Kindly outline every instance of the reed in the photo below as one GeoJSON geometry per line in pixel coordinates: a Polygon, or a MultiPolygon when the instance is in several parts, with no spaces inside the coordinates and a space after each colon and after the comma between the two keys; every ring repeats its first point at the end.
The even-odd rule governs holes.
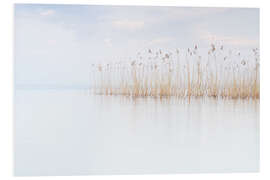
{"type": "Polygon", "coordinates": [[[124,61],[115,63],[99,64],[93,64],[91,70],[91,89],[94,94],[109,95],[117,95],[137,97],[149,97],[162,98],[166,97],[189,98],[209,97],[216,98],[239,99],[260,99],[259,57],[259,51],[257,48],[253,49],[250,56],[243,57],[240,52],[234,52],[230,50],[226,50],[222,45],[219,46],[212,44],[208,50],[206,57],[200,54],[198,46],[181,51],[178,49],[174,52],[164,52],[160,49],[155,51],[149,49],[143,56],[140,52],[133,61],[124,61]]]}

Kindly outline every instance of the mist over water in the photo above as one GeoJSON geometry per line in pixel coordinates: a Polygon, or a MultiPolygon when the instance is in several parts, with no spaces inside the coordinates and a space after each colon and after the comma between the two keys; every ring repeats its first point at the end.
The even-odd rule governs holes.
{"type": "Polygon", "coordinates": [[[258,171],[259,165],[259,100],[220,100],[208,98],[190,99],[192,100],[171,98],[138,98],[134,99],[121,96],[110,96],[92,95],[84,90],[16,90],[15,97],[15,174],[20,176],[29,175],[70,175],[144,173],[176,173],[187,172],[191,173],[202,172],[251,172],[258,171]]]}

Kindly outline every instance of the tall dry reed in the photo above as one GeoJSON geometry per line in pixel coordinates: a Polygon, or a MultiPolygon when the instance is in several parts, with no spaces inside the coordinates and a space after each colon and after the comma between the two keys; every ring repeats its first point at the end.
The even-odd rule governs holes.
{"type": "Polygon", "coordinates": [[[193,48],[181,51],[178,49],[174,52],[164,52],[160,49],[155,51],[149,49],[146,54],[138,53],[137,57],[132,61],[126,61],[103,64],[93,64],[91,72],[91,89],[95,94],[110,95],[120,95],[138,97],[176,97],[180,98],[203,97],[225,98],[236,99],[259,99],[260,95],[259,58],[259,51],[257,48],[253,49],[250,56],[243,57],[241,53],[225,49],[222,45],[219,46],[212,44],[208,50],[205,57],[202,56],[203,52],[200,52],[197,45],[193,48]]]}

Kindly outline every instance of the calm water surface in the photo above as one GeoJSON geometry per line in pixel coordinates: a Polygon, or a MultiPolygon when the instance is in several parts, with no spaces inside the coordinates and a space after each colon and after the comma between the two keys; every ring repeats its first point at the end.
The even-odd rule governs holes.
{"type": "Polygon", "coordinates": [[[259,165],[259,101],[236,101],[203,99],[190,101],[173,99],[132,99],[123,97],[90,95],[86,90],[16,90],[15,95],[15,174],[19,176],[48,175],[79,175],[102,174],[159,173],[179,173],[216,172],[253,172],[258,171],[259,165]]]}

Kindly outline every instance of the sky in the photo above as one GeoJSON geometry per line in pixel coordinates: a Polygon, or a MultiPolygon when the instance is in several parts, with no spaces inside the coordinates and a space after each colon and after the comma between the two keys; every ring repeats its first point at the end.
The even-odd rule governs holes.
{"type": "Polygon", "coordinates": [[[15,28],[15,45],[14,49],[15,65],[15,88],[24,87],[86,87],[89,83],[90,64],[109,61],[128,59],[134,57],[139,52],[149,49],[155,48],[168,49],[168,50],[177,48],[186,49],[197,45],[201,48],[208,48],[212,42],[217,42],[221,43],[226,47],[234,49],[247,50],[259,47],[259,9],[253,8],[200,8],[178,7],[146,6],[108,6],[86,5],[49,5],[27,4],[16,4],[14,20],[15,28]]]}

